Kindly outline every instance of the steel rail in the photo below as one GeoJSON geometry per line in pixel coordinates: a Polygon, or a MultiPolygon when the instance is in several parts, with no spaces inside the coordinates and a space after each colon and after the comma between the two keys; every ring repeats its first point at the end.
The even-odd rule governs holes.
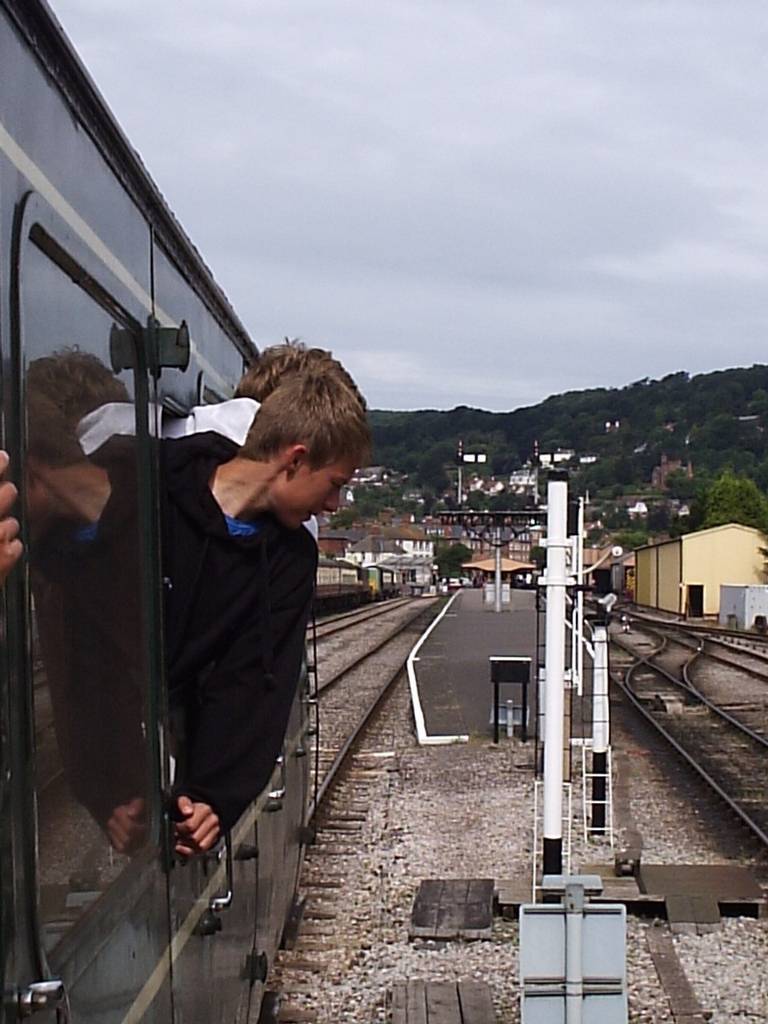
{"type": "Polygon", "coordinates": [[[318,621],[316,627],[318,640],[325,638],[364,622],[380,617],[415,600],[422,600],[418,598],[402,598],[386,602],[371,608],[357,609],[343,614],[318,621]],[[326,630],[325,626],[331,626],[326,630]]]}
{"type": "MultiPolygon", "coordinates": [[[[611,673],[612,680],[646,721],[654,727],[684,760],[745,824],[750,831],[764,846],[768,847],[768,834],[741,806],[678,741],[661,723],[657,717],[645,707],[632,690],[629,681],[634,670],[644,665],[668,678],[667,673],[644,657],[640,657],[627,669],[623,681],[619,673],[611,673]]],[[[687,692],[687,686],[671,678],[687,692]]],[[[624,650],[628,648],[620,644],[624,650]]]]}
{"type": "Polygon", "coordinates": [[[731,637],[742,641],[749,640],[758,648],[764,648],[768,653],[768,636],[762,636],[758,634],[747,633],[742,630],[734,630],[716,625],[701,625],[683,620],[667,619],[662,619],[647,613],[623,608],[624,613],[630,618],[654,626],[675,628],[693,634],[704,634],[716,639],[720,637],[731,637]]]}
{"type": "MultiPolygon", "coordinates": [[[[741,664],[721,654],[703,649],[695,652],[705,657],[750,676],[768,685],[768,657],[744,650],[740,651],[736,648],[727,644],[727,642],[710,637],[705,637],[700,641],[702,648],[706,645],[718,645],[727,649],[733,656],[751,657],[757,659],[762,659],[765,663],[765,671],[751,666],[741,664]]],[[[688,638],[683,638],[683,643],[688,642],[688,638]]],[[[690,638],[693,643],[693,638],[690,638]]]]}
{"type": "MultiPolygon", "coordinates": [[[[396,627],[393,632],[389,633],[373,646],[367,649],[360,655],[318,686],[317,693],[318,697],[336,685],[349,673],[355,669],[367,659],[375,654],[383,647],[402,632],[424,613],[430,609],[426,608],[418,611],[410,618],[396,627]]],[[[430,604],[429,608],[434,607],[430,604]]]]}
{"type": "MultiPolygon", "coordinates": [[[[674,685],[693,697],[719,717],[726,721],[736,729],[762,746],[768,747],[768,737],[756,732],[723,709],[700,691],[691,681],[687,671],[689,666],[698,657],[700,652],[694,652],[693,657],[682,667],[683,681],[677,678],[662,666],[656,664],[649,659],[656,657],[661,652],[657,651],[647,655],[641,655],[629,671],[633,671],[637,667],[644,664],[661,675],[674,685]]],[[[628,646],[618,641],[617,645],[638,657],[628,646]]]]}
{"type": "Polygon", "coordinates": [[[712,657],[700,651],[693,652],[691,658],[682,666],[683,680],[678,679],[662,666],[653,663],[650,659],[657,657],[661,649],[646,655],[638,655],[627,645],[614,637],[614,642],[624,650],[638,658],[637,665],[644,664],[665,677],[668,681],[694,697],[716,715],[760,745],[768,748],[768,737],[764,734],[756,732],[744,723],[725,710],[700,691],[690,678],[688,669],[698,657],[712,657]]]}
{"type": "MultiPolygon", "coordinates": [[[[733,656],[751,658],[765,662],[765,671],[746,665],[740,664],[712,651],[705,651],[706,656],[727,666],[738,670],[768,685],[768,644],[761,640],[757,641],[757,647],[762,647],[765,652],[745,649],[747,645],[731,643],[715,635],[705,627],[697,627],[675,622],[668,622],[650,617],[630,613],[629,618],[641,622],[647,630],[655,635],[675,636],[675,641],[684,644],[695,643],[702,646],[706,644],[722,647],[733,656]],[[694,640],[697,635],[700,640],[694,640]]],[[[744,635],[730,632],[726,634],[736,639],[744,635]]]]}
{"type": "MultiPolygon", "coordinates": [[[[360,719],[340,747],[317,789],[317,793],[307,821],[312,822],[356,742],[365,730],[395,682],[405,670],[408,654],[386,678],[383,684],[368,703],[360,719]]],[[[356,662],[354,666],[346,667],[339,676],[346,674],[391,641],[395,639],[421,617],[434,610],[434,605],[429,607],[403,624],[399,630],[392,634],[356,662]]],[[[339,680],[335,677],[334,682],[339,680]]]]}
{"type": "Polygon", "coordinates": [[[693,655],[683,667],[683,677],[686,686],[691,693],[714,713],[729,722],[733,727],[768,749],[768,736],[761,732],[756,732],[749,725],[745,725],[718,705],[709,697],[702,693],[691,681],[688,670],[699,656],[709,657],[709,655],[701,655],[701,651],[695,651],[693,655]]]}

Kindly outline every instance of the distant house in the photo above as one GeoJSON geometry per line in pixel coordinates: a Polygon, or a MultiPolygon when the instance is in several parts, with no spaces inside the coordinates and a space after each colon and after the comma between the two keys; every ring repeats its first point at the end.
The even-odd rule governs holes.
{"type": "Polygon", "coordinates": [[[391,569],[396,573],[399,585],[411,592],[418,593],[422,592],[433,583],[433,558],[423,555],[402,555],[388,557],[378,563],[381,567],[391,569]]]}
{"type": "Polygon", "coordinates": [[[511,473],[509,477],[509,488],[513,493],[520,494],[530,492],[536,487],[537,479],[537,471],[536,467],[526,466],[511,473]]]}
{"type": "Polygon", "coordinates": [[[637,500],[632,506],[628,507],[627,512],[631,519],[648,517],[648,509],[646,503],[641,500],[637,500]]]}
{"type": "Polygon", "coordinates": [[[359,565],[374,565],[392,556],[401,556],[405,554],[404,549],[395,541],[382,536],[369,535],[348,548],[346,556],[349,560],[359,565]]]}
{"type": "Polygon", "coordinates": [[[431,559],[434,554],[434,540],[423,529],[414,525],[404,524],[398,526],[386,527],[382,529],[382,536],[397,543],[406,555],[424,555],[431,559]]]}
{"type": "Polygon", "coordinates": [[[380,486],[388,480],[390,475],[386,467],[382,466],[360,467],[354,474],[351,481],[351,485],[365,485],[380,486]]]}
{"type": "Polygon", "coordinates": [[[359,528],[333,529],[322,527],[318,539],[318,545],[320,553],[332,557],[343,557],[348,548],[365,535],[364,531],[359,528]]]}
{"type": "MultiPolygon", "coordinates": [[[[661,490],[666,489],[669,475],[674,472],[683,469],[683,462],[679,459],[669,459],[666,454],[662,454],[659,466],[655,467],[652,471],[651,480],[651,484],[654,489],[661,490]]],[[[693,475],[693,470],[691,462],[689,460],[686,465],[685,472],[688,479],[692,479],[693,475]]]]}

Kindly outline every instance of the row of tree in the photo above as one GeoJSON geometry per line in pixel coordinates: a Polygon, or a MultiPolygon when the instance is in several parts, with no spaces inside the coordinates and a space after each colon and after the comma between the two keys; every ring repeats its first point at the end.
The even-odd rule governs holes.
{"type": "MultiPolygon", "coordinates": [[[[662,454],[693,463],[697,479],[709,485],[726,469],[755,481],[761,489],[768,489],[768,366],[758,365],[689,377],[684,371],[656,380],[644,379],[619,389],[595,389],[552,396],[540,404],[501,414],[462,406],[450,411],[389,412],[371,411],[375,460],[409,475],[409,483],[430,495],[439,495],[455,484],[455,456],[458,439],[464,439],[466,449],[479,448],[489,453],[488,472],[502,477],[527,462],[537,441],[542,452],[560,448],[597,456],[597,462],[579,466],[573,482],[581,492],[626,492],[649,486],[652,468],[659,464],[662,454]]],[[[688,498],[694,497],[694,486],[679,474],[671,493],[688,498]]]]}

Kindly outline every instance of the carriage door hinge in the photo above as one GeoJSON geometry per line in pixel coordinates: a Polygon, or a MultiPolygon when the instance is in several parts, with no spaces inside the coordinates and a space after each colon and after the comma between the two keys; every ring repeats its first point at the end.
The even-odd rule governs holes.
{"type": "MultiPolygon", "coordinates": [[[[148,317],[147,326],[140,330],[148,364],[153,374],[157,376],[163,368],[173,368],[186,371],[190,361],[191,347],[189,330],[185,320],[178,326],[163,327],[152,317],[148,317]]],[[[135,346],[137,342],[137,331],[113,325],[110,332],[110,354],[113,371],[119,373],[125,370],[135,369],[135,346]]]]}

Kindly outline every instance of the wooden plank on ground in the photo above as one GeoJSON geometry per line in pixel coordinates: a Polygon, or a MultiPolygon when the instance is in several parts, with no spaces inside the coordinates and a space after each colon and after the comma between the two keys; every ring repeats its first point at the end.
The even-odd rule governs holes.
{"type": "Polygon", "coordinates": [[[717,901],[713,896],[697,895],[677,895],[669,894],[665,899],[667,918],[670,923],[687,922],[698,924],[716,924],[720,922],[720,913],[717,901]]]}
{"type": "Polygon", "coordinates": [[[466,903],[463,923],[460,930],[460,937],[467,939],[491,938],[493,922],[493,907],[494,883],[492,879],[474,879],[469,881],[466,898],[466,903]]]}
{"type": "Polygon", "coordinates": [[[494,1024],[495,1017],[490,987],[485,983],[470,981],[461,981],[458,985],[458,991],[462,1024],[494,1024]]]}
{"type": "Polygon", "coordinates": [[[615,871],[615,864],[584,863],[580,867],[579,873],[587,875],[593,874],[599,876],[603,883],[603,891],[597,896],[591,897],[594,901],[623,902],[634,902],[639,898],[640,893],[637,881],[634,876],[616,876],[615,871]]]}
{"type": "Polygon", "coordinates": [[[462,1024],[458,993],[456,983],[442,982],[429,982],[426,987],[427,1018],[428,1024],[462,1024]]]}
{"type": "Polygon", "coordinates": [[[456,879],[438,880],[432,879],[422,881],[415,899],[410,924],[410,934],[412,938],[429,938],[438,940],[487,938],[491,936],[493,920],[493,898],[494,884],[492,879],[456,879]]]}
{"type": "Polygon", "coordinates": [[[439,906],[435,931],[433,938],[446,940],[459,938],[464,922],[467,896],[469,885],[467,880],[452,880],[444,880],[439,906]]]}
{"type": "Polygon", "coordinates": [[[670,894],[681,895],[714,895],[719,901],[726,902],[737,900],[761,901],[763,896],[761,889],[749,871],[741,866],[726,864],[721,865],[679,864],[674,865],[658,864],[644,864],[640,871],[640,886],[645,893],[665,896],[670,894]]]}
{"type": "Polygon", "coordinates": [[[671,935],[665,928],[650,928],[646,933],[648,946],[662,986],[667,996],[672,1013],[676,1019],[685,1019],[688,1024],[693,1024],[696,1019],[705,1020],[704,1013],[679,961],[671,935]]]}
{"type": "Polygon", "coordinates": [[[392,989],[390,1005],[390,1016],[391,1024],[407,1024],[407,1008],[406,997],[407,987],[406,983],[396,983],[392,989]]]}
{"type": "Polygon", "coordinates": [[[501,879],[496,882],[496,895],[498,907],[504,917],[515,917],[518,909],[521,905],[533,902],[531,878],[519,876],[508,879],[501,879]]]}
{"type": "Polygon", "coordinates": [[[486,984],[469,980],[458,982],[428,982],[417,980],[395,983],[390,994],[390,1024],[496,1024],[490,987],[486,984]]]}
{"type": "Polygon", "coordinates": [[[443,879],[426,879],[421,882],[413,906],[410,925],[410,933],[412,937],[433,937],[437,926],[442,894],[444,883],[443,879]]]}
{"type": "Polygon", "coordinates": [[[407,1024],[427,1024],[426,989],[426,982],[417,980],[408,982],[406,997],[406,1018],[407,1024]]]}

